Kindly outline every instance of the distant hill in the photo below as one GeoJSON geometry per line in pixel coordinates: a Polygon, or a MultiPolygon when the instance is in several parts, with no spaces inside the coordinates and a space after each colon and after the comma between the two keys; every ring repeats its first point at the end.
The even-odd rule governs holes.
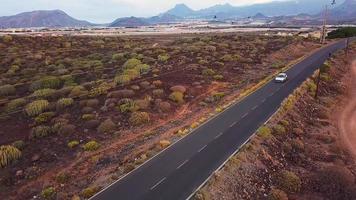
{"type": "Polygon", "coordinates": [[[164,13],[167,14],[179,17],[185,17],[189,16],[194,15],[195,11],[190,8],[184,4],[178,4],[173,8],[164,13]]]}
{"type": "Polygon", "coordinates": [[[133,27],[144,26],[149,25],[144,18],[131,17],[127,17],[125,18],[119,18],[110,24],[109,27],[133,27]]]}
{"type": "Polygon", "coordinates": [[[348,22],[356,24],[356,0],[346,0],[344,3],[331,10],[329,17],[330,21],[337,22],[342,22],[346,23],[348,22]]]}
{"type": "Polygon", "coordinates": [[[165,14],[160,15],[148,18],[145,19],[146,22],[150,24],[160,24],[171,23],[178,22],[183,20],[183,18],[173,15],[165,13],[165,14]]]}
{"type": "Polygon", "coordinates": [[[39,11],[26,12],[11,16],[0,17],[0,28],[19,28],[42,27],[80,27],[93,25],[86,21],[78,20],[68,15],[64,12],[60,10],[37,10],[39,11]]]}

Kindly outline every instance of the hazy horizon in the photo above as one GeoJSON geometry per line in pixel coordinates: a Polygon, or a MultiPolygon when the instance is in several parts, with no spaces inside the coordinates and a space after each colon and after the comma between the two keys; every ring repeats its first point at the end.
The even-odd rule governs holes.
{"type": "Polygon", "coordinates": [[[32,0],[20,1],[0,0],[1,5],[0,10],[0,16],[5,16],[14,15],[22,12],[26,12],[36,10],[50,10],[59,9],[76,18],[82,20],[86,20],[95,23],[107,23],[111,22],[119,17],[137,16],[138,17],[147,17],[156,15],[174,7],[176,4],[183,3],[195,10],[206,8],[218,4],[224,4],[228,3],[235,6],[240,6],[274,1],[272,0],[203,0],[205,1],[197,0],[167,0],[163,2],[158,0],[140,0],[138,1],[126,0],[63,0],[54,2],[53,0],[32,0]]]}

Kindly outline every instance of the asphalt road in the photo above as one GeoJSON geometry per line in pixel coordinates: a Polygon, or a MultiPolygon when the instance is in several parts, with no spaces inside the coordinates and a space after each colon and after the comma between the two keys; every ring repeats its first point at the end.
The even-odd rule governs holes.
{"type": "Polygon", "coordinates": [[[321,66],[331,53],[346,47],[345,39],[336,43],[322,49],[310,56],[306,58],[286,72],[289,78],[288,82],[282,84],[271,81],[264,86],[241,101],[237,103],[187,136],[165,150],[141,166],[113,184],[103,190],[90,199],[94,200],[135,200],[139,199],[150,200],[175,200],[186,199],[217,169],[252,136],[257,129],[270,118],[275,111],[279,108],[282,101],[320,66],[321,66]]]}

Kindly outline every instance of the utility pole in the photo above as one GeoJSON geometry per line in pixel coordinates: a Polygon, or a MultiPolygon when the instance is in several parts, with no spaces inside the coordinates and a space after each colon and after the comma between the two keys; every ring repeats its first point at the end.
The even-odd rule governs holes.
{"type": "Polygon", "coordinates": [[[327,24],[328,7],[328,5],[325,5],[325,8],[323,16],[323,25],[321,30],[320,43],[323,44],[325,43],[325,41],[327,30],[326,26],[327,24]]]}

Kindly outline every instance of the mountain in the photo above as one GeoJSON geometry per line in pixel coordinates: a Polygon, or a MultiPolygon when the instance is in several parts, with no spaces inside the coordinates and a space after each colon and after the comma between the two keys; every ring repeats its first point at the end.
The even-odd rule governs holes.
{"type": "Polygon", "coordinates": [[[18,28],[41,27],[80,27],[93,25],[88,22],[75,19],[68,15],[64,12],[60,10],[37,10],[39,11],[26,12],[11,16],[0,17],[0,28],[18,28]]]}
{"type": "Polygon", "coordinates": [[[173,8],[164,13],[165,14],[167,14],[179,17],[184,17],[188,16],[193,15],[195,11],[190,8],[184,4],[178,4],[173,8]]]}
{"type": "MultiPolygon", "coordinates": [[[[178,4],[172,9],[166,12],[166,13],[178,16],[184,18],[191,18],[210,19],[215,16],[221,20],[228,19],[232,19],[250,17],[260,13],[267,16],[277,16],[286,15],[284,16],[297,15],[303,13],[313,15],[318,14],[325,4],[327,3],[326,0],[290,0],[286,1],[274,1],[266,3],[262,3],[245,6],[233,6],[230,4],[222,4],[199,10],[193,10],[183,4],[178,4]]],[[[338,0],[337,5],[341,4],[338,0]]]]}
{"type": "Polygon", "coordinates": [[[146,19],[145,21],[150,24],[162,24],[178,22],[183,21],[183,18],[173,15],[165,13],[166,14],[162,14],[157,16],[151,17],[146,19]]]}
{"type": "Polygon", "coordinates": [[[150,24],[143,18],[131,17],[128,17],[124,18],[119,18],[110,24],[109,27],[132,27],[145,26],[150,24]]]}

